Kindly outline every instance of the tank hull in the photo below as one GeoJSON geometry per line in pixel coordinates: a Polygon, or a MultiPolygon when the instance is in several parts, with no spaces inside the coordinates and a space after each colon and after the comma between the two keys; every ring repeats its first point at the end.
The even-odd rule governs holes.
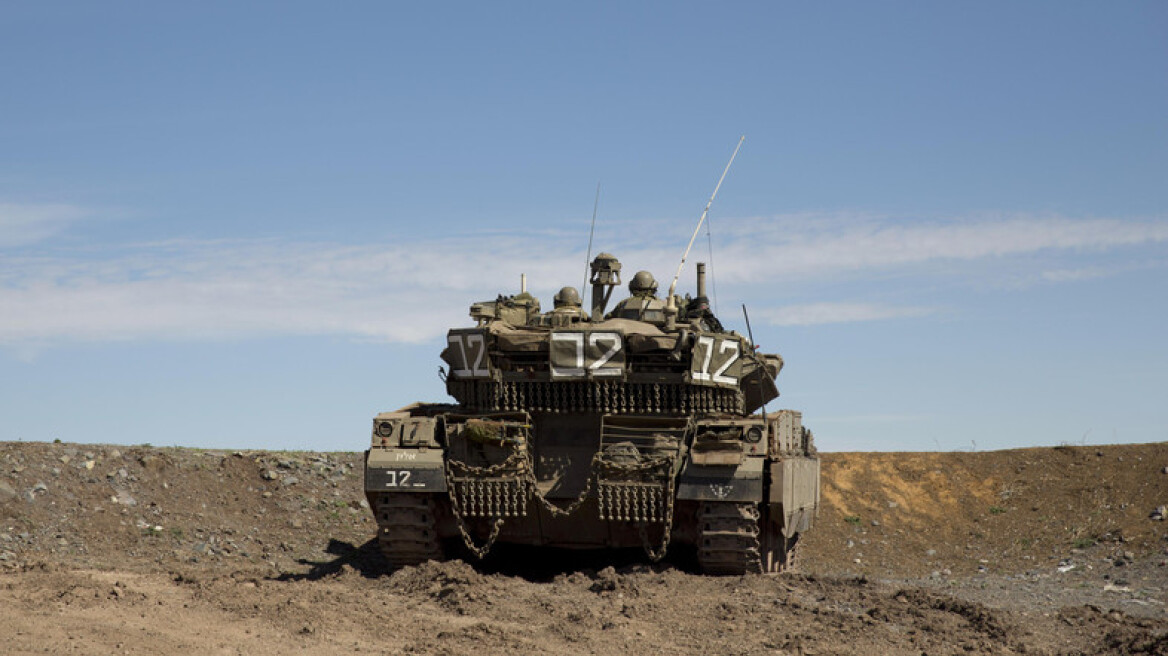
{"type": "Polygon", "coordinates": [[[767,416],[688,416],[539,413],[475,413],[462,406],[416,404],[374,419],[374,444],[366,454],[365,491],[377,520],[380,548],[391,565],[402,566],[447,557],[455,546],[481,557],[499,543],[566,548],[642,548],[650,560],[659,560],[671,549],[684,546],[694,550],[701,569],[712,574],[776,572],[788,567],[797,537],[810,526],[819,504],[819,464],[809,431],[802,429],[799,412],[783,411],[767,416]]]}

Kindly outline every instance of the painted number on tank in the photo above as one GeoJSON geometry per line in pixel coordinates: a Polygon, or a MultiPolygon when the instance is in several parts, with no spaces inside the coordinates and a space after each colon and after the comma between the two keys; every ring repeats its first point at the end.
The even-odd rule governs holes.
{"type": "Polygon", "coordinates": [[[691,373],[693,380],[728,385],[736,385],[739,379],[735,376],[726,374],[740,358],[740,346],[738,341],[734,339],[720,339],[707,335],[702,335],[698,339],[694,349],[691,373]]]}
{"type": "Polygon", "coordinates": [[[455,366],[452,371],[452,375],[457,378],[474,378],[489,377],[489,372],[486,362],[486,350],[484,336],[480,333],[450,333],[448,337],[448,342],[453,350],[458,354],[460,366],[455,366]]]}
{"type": "Polygon", "coordinates": [[[386,480],[385,487],[407,487],[412,472],[408,470],[394,471],[396,470],[387,470],[385,473],[386,480]]]}
{"type": "Polygon", "coordinates": [[[620,334],[612,332],[553,332],[551,336],[550,351],[550,368],[552,376],[557,379],[595,377],[619,377],[623,371],[623,343],[620,334]]]}

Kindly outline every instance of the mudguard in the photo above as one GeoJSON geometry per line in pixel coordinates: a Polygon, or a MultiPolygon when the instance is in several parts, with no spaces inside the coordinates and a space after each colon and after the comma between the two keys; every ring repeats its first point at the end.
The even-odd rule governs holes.
{"type": "Polygon", "coordinates": [[[764,499],[763,490],[764,458],[748,457],[737,467],[729,465],[698,465],[688,460],[679,478],[676,498],[680,500],[712,501],[758,502],[764,499]]]}
{"type": "Polygon", "coordinates": [[[379,492],[412,492],[423,493],[446,492],[447,488],[442,450],[435,449],[373,448],[366,452],[365,473],[365,489],[366,493],[379,492]]]}

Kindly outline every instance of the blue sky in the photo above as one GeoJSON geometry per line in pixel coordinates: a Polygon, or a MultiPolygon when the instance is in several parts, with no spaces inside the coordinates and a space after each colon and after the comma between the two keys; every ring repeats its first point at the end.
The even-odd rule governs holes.
{"type": "MultiPolygon", "coordinates": [[[[711,261],[719,313],[729,326],[744,331],[740,305],[749,306],[758,343],[786,358],[776,407],[802,409],[823,450],[936,450],[1168,440],[1168,9],[1162,2],[800,3],[280,3],[5,3],[0,12],[0,438],[235,448],[362,449],[373,413],[445,395],[437,374],[446,327],[466,325],[469,303],[517,291],[520,272],[547,306],[559,286],[581,283],[596,184],[601,183],[596,246],[667,282],[739,134],[747,137],[689,261],[711,261]]],[[[691,265],[679,288],[692,290],[691,265]]]]}

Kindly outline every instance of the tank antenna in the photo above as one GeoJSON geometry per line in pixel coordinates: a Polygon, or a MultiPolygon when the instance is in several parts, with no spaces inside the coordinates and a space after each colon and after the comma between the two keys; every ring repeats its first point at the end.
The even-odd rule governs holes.
{"type": "Polygon", "coordinates": [[[740,139],[715,188],[700,218],[697,226],[683,254],[676,273],[669,288],[667,300],[667,309],[673,310],[672,314],[676,315],[676,308],[674,298],[677,283],[691,248],[705,221],[711,206],[745,138],[743,134],[740,139]]]}
{"type": "Polygon", "coordinates": [[[584,284],[581,288],[580,293],[582,299],[584,296],[584,292],[589,280],[591,257],[590,253],[593,243],[593,238],[598,206],[600,187],[600,182],[598,181],[594,203],[594,209],[591,223],[586,261],[584,284]]]}

